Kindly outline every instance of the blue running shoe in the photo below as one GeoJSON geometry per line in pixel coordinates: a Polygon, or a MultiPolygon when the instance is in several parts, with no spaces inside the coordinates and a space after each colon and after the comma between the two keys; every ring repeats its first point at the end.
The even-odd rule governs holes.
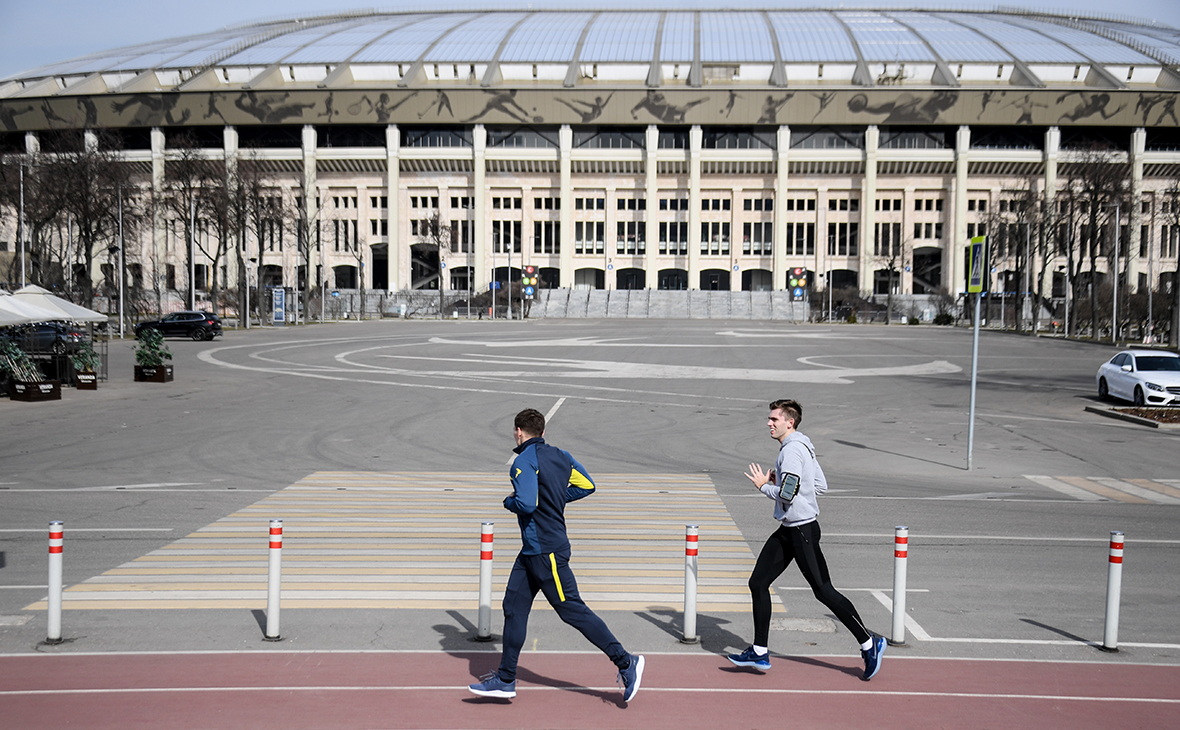
{"type": "Polygon", "coordinates": [[[750,667],[762,670],[768,670],[771,666],[768,653],[764,654],[757,654],[751,646],[739,654],[729,654],[727,658],[735,665],[741,667],[750,667]]]}
{"type": "Polygon", "coordinates": [[[872,644],[870,648],[861,652],[865,667],[863,677],[865,681],[872,679],[880,669],[887,643],[886,638],[879,636],[874,636],[871,638],[872,644]]]}
{"type": "Polygon", "coordinates": [[[484,697],[507,698],[513,698],[516,694],[516,684],[515,680],[506,683],[500,679],[497,672],[492,672],[480,678],[482,682],[469,685],[468,689],[475,694],[484,697]]]}
{"type": "Polygon", "coordinates": [[[619,670],[617,677],[617,681],[622,685],[623,697],[624,702],[630,701],[639,690],[645,663],[644,655],[631,655],[630,659],[630,663],[626,669],[619,670]]]}

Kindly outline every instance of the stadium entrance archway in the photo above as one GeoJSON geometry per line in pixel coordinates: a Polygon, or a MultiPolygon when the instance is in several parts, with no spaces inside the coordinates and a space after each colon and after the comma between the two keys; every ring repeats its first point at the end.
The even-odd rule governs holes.
{"type": "Polygon", "coordinates": [[[453,291],[468,291],[472,283],[472,267],[463,266],[450,269],[450,289],[453,291]]]}
{"type": "Polygon", "coordinates": [[[771,271],[760,269],[750,269],[742,272],[742,291],[769,291],[773,289],[773,275],[771,271]]]}
{"type": "Polygon", "coordinates": [[[575,270],[574,285],[574,289],[605,289],[605,273],[602,269],[590,268],[584,268],[575,270]]]}
{"type": "Polygon", "coordinates": [[[284,285],[282,267],[278,265],[263,265],[259,271],[259,288],[264,289],[268,287],[280,287],[284,285]]]}
{"type": "Polygon", "coordinates": [[[556,267],[541,267],[538,271],[538,288],[543,289],[552,289],[561,287],[560,269],[556,267]]]}
{"type": "Polygon", "coordinates": [[[845,289],[857,289],[859,285],[859,279],[858,272],[846,269],[836,269],[829,272],[832,287],[834,290],[845,289]]]}
{"type": "Polygon", "coordinates": [[[700,278],[700,290],[730,290],[730,271],[722,269],[707,269],[701,271],[700,278]]]}
{"type": "Polygon", "coordinates": [[[371,288],[375,289],[386,290],[389,288],[388,264],[389,260],[388,249],[388,244],[375,244],[371,246],[371,288]]]}
{"type": "Polygon", "coordinates": [[[616,274],[616,289],[645,289],[645,273],[644,269],[630,268],[618,270],[616,274]]]}
{"type": "Polygon", "coordinates": [[[685,269],[672,269],[663,269],[658,272],[658,289],[663,290],[688,290],[688,275],[685,269]]]}
{"type": "Polygon", "coordinates": [[[942,276],[942,250],[935,247],[924,247],[913,249],[913,294],[935,294],[943,287],[942,276]]]}
{"type": "Polygon", "coordinates": [[[349,265],[333,266],[334,284],[334,288],[339,289],[358,289],[358,272],[357,267],[349,265]]]}

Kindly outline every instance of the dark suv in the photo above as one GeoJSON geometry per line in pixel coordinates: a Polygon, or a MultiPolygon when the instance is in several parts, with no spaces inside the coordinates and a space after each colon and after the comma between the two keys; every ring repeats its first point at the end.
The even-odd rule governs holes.
{"type": "Polygon", "coordinates": [[[137,340],[145,329],[156,329],[166,337],[188,337],[195,341],[210,340],[222,334],[222,328],[218,315],[204,311],[179,311],[165,316],[158,320],[142,322],[136,325],[135,332],[137,340]]]}

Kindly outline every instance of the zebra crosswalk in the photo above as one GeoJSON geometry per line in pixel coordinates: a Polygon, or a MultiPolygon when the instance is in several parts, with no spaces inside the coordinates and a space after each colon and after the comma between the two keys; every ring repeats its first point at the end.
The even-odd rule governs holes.
{"type": "MultiPolygon", "coordinates": [[[[475,608],[478,603],[479,541],[481,521],[495,521],[494,602],[497,606],[521,540],[515,517],[501,507],[508,488],[502,476],[492,474],[319,472],[144,556],[67,588],[62,596],[65,609],[116,609],[265,608],[266,601],[269,519],[283,519],[282,600],[283,608],[397,608],[452,609],[475,608]]],[[[569,507],[566,514],[580,594],[595,611],[683,610],[685,524],[700,525],[697,608],[701,613],[749,611],[747,580],[755,558],[707,476],[610,474],[596,476],[597,493],[569,507]]],[[[772,595],[777,613],[783,610],[778,597],[772,595]]],[[[44,608],[44,601],[28,608],[44,608]]]]}
{"type": "Polygon", "coordinates": [[[1134,504],[1158,504],[1175,505],[1180,504],[1180,479],[1153,479],[1131,478],[1118,479],[1102,477],[1049,476],[1025,475],[1026,479],[1080,501],[1115,501],[1134,504]]]}

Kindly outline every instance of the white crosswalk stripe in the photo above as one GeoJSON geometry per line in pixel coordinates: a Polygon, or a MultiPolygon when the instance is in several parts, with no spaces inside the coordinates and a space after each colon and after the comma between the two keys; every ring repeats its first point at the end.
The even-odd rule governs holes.
{"type": "MultiPolygon", "coordinates": [[[[515,516],[503,510],[502,501],[509,489],[505,477],[491,474],[319,472],[161,548],[69,588],[63,593],[64,608],[265,608],[269,519],[283,519],[283,608],[474,608],[477,604],[480,523],[496,522],[493,601],[497,606],[521,540],[515,516]]],[[[567,526],[573,548],[571,561],[583,598],[595,611],[683,610],[685,524],[700,525],[697,607],[700,612],[749,612],[748,578],[755,558],[707,476],[610,474],[596,476],[596,493],[566,508],[567,526]]],[[[772,595],[776,612],[783,611],[778,597],[772,595]]],[[[43,600],[28,608],[45,608],[43,600]]]]}

